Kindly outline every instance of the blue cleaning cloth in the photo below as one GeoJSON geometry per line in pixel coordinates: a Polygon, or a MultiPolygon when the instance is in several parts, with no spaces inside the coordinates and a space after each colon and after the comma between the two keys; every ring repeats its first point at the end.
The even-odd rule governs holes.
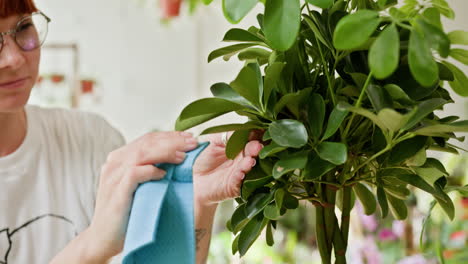
{"type": "Polygon", "coordinates": [[[158,164],[157,167],[166,170],[167,174],[162,180],[148,182],[140,185],[135,193],[127,229],[123,254],[123,264],[143,264],[148,263],[155,264],[195,264],[195,237],[192,168],[195,161],[199,154],[207,147],[209,143],[201,143],[198,148],[187,153],[186,159],[180,164],[158,164]]]}

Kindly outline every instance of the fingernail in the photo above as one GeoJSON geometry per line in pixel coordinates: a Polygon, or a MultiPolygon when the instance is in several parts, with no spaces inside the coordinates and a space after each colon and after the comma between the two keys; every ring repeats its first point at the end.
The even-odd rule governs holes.
{"type": "Polygon", "coordinates": [[[186,144],[190,145],[194,145],[198,144],[197,139],[195,138],[186,138],[185,140],[186,144]]]}
{"type": "Polygon", "coordinates": [[[253,159],[252,166],[253,168],[255,166],[257,162],[256,163],[256,159],[253,159]]]}
{"type": "Polygon", "coordinates": [[[193,134],[188,132],[183,131],[179,134],[181,134],[181,136],[186,137],[193,137],[193,134]]]}
{"type": "Polygon", "coordinates": [[[184,152],[177,151],[176,154],[176,158],[179,160],[184,160],[186,156],[186,153],[184,152]]]}

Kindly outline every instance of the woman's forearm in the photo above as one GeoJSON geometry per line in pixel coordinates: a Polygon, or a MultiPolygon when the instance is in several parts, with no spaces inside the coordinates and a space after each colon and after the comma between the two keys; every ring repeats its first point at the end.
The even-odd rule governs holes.
{"type": "Polygon", "coordinates": [[[217,204],[205,205],[195,202],[195,227],[196,249],[196,264],[205,264],[207,260],[208,256],[210,243],[211,239],[212,228],[215,214],[217,208],[217,204]]]}

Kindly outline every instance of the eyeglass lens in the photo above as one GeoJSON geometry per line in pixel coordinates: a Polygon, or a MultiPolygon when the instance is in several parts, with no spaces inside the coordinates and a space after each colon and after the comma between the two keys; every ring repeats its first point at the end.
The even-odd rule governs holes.
{"type": "Polygon", "coordinates": [[[42,45],[45,40],[47,34],[48,28],[48,22],[46,18],[42,14],[38,13],[22,19],[18,24],[16,28],[16,32],[14,35],[16,42],[21,49],[25,51],[31,51],[38,48],[42,45]]]}

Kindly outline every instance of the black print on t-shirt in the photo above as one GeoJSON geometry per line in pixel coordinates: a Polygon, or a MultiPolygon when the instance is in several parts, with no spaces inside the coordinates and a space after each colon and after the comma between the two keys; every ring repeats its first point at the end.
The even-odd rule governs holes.
{"type": "MultiPolygon", "coordinates": [[[[52,218],[57,220],[62,221],[74,229],[74,223],[70,220],[63,216],[52,214],[46,214],[34,218],[30,220],[18,227],[12,230],[9,228],[0,229],[0,264],[8,264],[8,257],[10,253],[13,246],[13,242],[15,234],[18,234],[19,231],[26,229],[34,224],[44,220],[52,218]]],[[[73,232],[77,235],[76,231],[73,232]]]]}

